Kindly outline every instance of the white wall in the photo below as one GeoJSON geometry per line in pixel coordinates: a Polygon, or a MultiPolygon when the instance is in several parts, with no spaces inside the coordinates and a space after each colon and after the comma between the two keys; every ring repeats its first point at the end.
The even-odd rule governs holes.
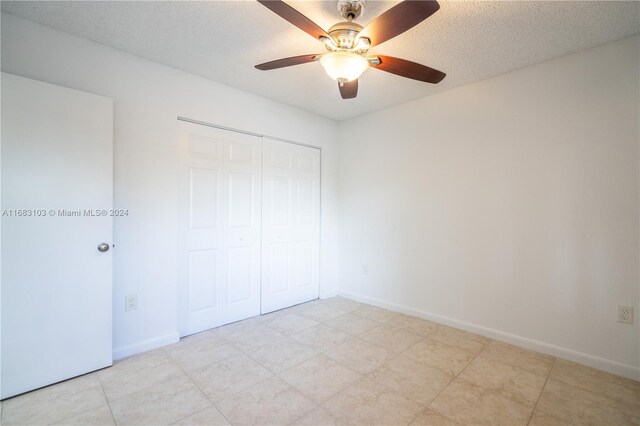
{"type": "Polygon", "coordinates": [[[639,265],[639,58],[640,42],[637,36],[354,119],[340,124],[340,292],[423,316],[630,376],[638,377],[640,324],[639,265]],[[618,304],[635,306],[636,320],[633,326],[616,323],[618,304]]]}
{"type": "Polygon", "coordinates": [[[115,219],[114,252],[114,347],[116,358],[177,340],[176,282],[177,272],[177,115],[301,142],[322,147],[322,212],[321,293],[328,294],[335,292],[336,274],[335,248],[336,244],[336,123],[318,116],[127,54],[114,49],[2,13],[2,71],[102,95],[114,99],[114,195],[116,208],[129,209],[130,217],[115,219]],[[138,294],[138,311],[124,312],[124,299],[127,294],[138,294]]]}

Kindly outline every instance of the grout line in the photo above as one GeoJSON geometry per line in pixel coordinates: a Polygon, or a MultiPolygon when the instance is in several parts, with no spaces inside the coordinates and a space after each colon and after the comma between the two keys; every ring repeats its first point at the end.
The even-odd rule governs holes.
{"type": "MultiPolygon", "coordinates": [[[[274,374],[274,376],[281,380],[314,404],[315,404],[315,409],[320,409],[325,410],[321,403],[318,403],[295,386],[289,383],[281,377],[281,375],[315,356],[322,355],[328,358],[336,364],[353,372],[359,376],[357,380],[349,384],[343,389],[338,392],[327,399],[331,399],[355,383],[368,377],[369,373],[365,374],[361,373],[342,363],[324,355],[328,351],[340,345],[341,344],[335,345],[323,351],[317,350],[308,346],[289,335],[285,335],[293,340],[314,351],[314,355],[299,362],[280,372],[273,372],[251,356],[240,348],[238,348],[240,351],[252,359],[261,366],[274,374]]],[[[343,333],[349,336],[349,340],[357,339],[364,342],[364,340],[329,325],[326,322],[350,313],[345,311],[345,313],[337,317],[328,319],[320,320],[308,317],[300,313],[294,313],[308,319],[311,319],[319,323],[313,326],[324,325],[332,329],[343,333]]],[[[294,422],[301,419],[313,411],[312,409],[298,418],[294,422]]],[[[264,325],[277,331],[280,331],[266,324],[264,325]]],[[[333,412],[329,414],[333,416],[333,412]]],[[[298,330],[303,331],[308,329],[298,330]]]]}
{"type": "Polygon", "coordinates": [[[111,407],[111,404],[108,397],[107,396],[105,391],[104,390],[104,386],[100,377],[99,374],[96,373],[96,377],[97,377],[104,395],[106,402],[111,414],[112,420],[113,418],[114,425],[117,425],[117,423],[111,407]]]}
{"type": "Polygon", "coordinates": [[[554,361],[552,366],[547,375],[545,382],[537,399],[530,416],[529,417],[529,421],[528,419],[527,425],[530,423],[537,408],[540,399],[548,382],[552,372],[555,367],[557,360],[558,359],[554,357],[554,361]]]}
{"type": "MultiPolygon", "coordinates": [[[[294,386],[286,381],[279,375],[290,369],[295,367],[313,357],[318,355],[317,351],[292,338],[288,335],[283,335],[313,351],[314,355],[301,361],[290,367],[280,372],[275,372],[268,368],[259,361],[253,357],[247,352],[238,346],[233,345],[243,354],[255,362],[267,371],[273,375],[249,386],[241,390],[234,394],[227,397],[220,401],[221,402],[257,385],[275,377],[283,382],[315,405],[315,408],[306,412],[298,418],[294,420],[294,422],[309,414],[312,411],[318,408],[323,408],[312,399],[308,397],[302,392],[294,386]]],[[[220,410],[217,404],[213,403],[223,416],[225,415],[220,410]]],[[[278,332],[278,330],[266,324],[262,324],[270,328],[278,332]]],[[[228,422],[232,424],[230,420],[225,416],[228,422]]],[[[266,345],[266,344],[256,348],[258,349],[266,345]]],[[[285,340],[283,338],[278,340],[285,340]]]]}
{"type": "MultiPolygon", "coordinates": [[[[173,423],[179,422],[179,421],[196,414],[208,408],[213,407],[231,424],[229,420],[219,409],[216,405],[207,395],[200,387],[192,377],[182,368],[178,362],[173,359],[168,353],[167,354],[171,359],[173,363],[177,366],[195,387],[199,390],[206,400],[210,402],[211,406],[202,408],[202,409],[174,421],[173,423]]],[[[233,355],[229,357],[226,357],[220,361],[229,359],[233,357],[233,355]]],[[[205,366],[201,368],[204,368],[214,363],[212,363],[205,366]]]]}
{"type": "MultiPolygon", "coordinates": [[[[186,416],[180,418],[176,420],[169,424],[169,425],[173,425],[189,417],[197,414],[207,409],[212,408],[216,408],[211,402],[211,405],[203,408],[192,413],[186,416]]],[[[224,417],[224,416],[221,412],[220,414],[224,417]]],[[[207,397],[207,400],[210,402],[208,399],[207,397]]],[[[224,418],[228,421],[228,419],[224,418]]],[[[206,394],[205,397],[206,398],[206,394]]]]}
{"type": "MultiPolygon", "coordinates": [[[[430,405],[449,387],[450,387],[453,382],[473,363],[486,349],[493,340],[489,338],[489,341],[484,345],[482,349],[457,375],[455,375],[449,383],[427,404],[427,408],[431,408],[431,409],[439,414],[443,415],[436,410],[430,405]]],[[[447,345],[450,346],[452,345],[447,345]]]]}

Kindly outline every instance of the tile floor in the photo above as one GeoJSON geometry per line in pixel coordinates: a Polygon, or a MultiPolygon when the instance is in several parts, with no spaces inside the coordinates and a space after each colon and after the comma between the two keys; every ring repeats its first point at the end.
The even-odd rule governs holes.
{"type": "Polygon", "coordinates": [[[304,304],[271,314],[250,319],[188,337],[173,345],[126,359],[106,369],[4,401],[1,416],[3,425],[22,424],[117,425],[132,424],[156,425],[163,424],[207,425],[248,424],[271,425],[332,425],[336,424],[425,425],[487,424],[496,425],[556,425],[561,424],[636,425],[640,423],[640,383],[572,363],[525,350],[462,331],[338,297],[304,304]]]}

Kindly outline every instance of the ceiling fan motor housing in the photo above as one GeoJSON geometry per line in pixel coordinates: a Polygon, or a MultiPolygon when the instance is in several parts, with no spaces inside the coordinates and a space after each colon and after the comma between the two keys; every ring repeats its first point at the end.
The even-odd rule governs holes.
{"type": "Polygon", "coordinates": [[[356,38],[358,34],[363,28],[361,25],[350,21],[342,22],[333,25],[328,31],[328,32],[337,48],[342,49],[352,49],[356,47],[356,38]]]}

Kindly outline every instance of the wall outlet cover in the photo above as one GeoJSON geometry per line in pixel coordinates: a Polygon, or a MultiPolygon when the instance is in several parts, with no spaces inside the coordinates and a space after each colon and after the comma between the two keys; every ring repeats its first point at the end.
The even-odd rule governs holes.
{"type": "Polygon", "coordinates": [[[622,305],[618,306],[618,322],[628,324],[633,324],[633,307],[629,306],[620,306],[622,305]]]}
{"type": "Polygon", "coordinates": [[[125,311],[129,311],[138,309],[137,308],[137,295],[127,295],[125,299],[125,311]]]}

